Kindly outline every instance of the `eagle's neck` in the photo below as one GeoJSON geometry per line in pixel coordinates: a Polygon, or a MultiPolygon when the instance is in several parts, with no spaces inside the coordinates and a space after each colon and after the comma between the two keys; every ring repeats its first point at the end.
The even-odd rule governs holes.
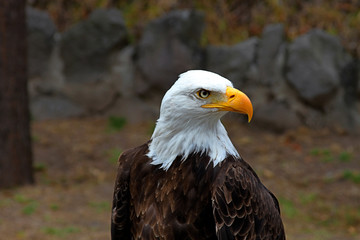
{"type": "Polygon", "coordinates": [[[224,160],[229,154],[237,158],[239,155],[229,138],[226,131],[219,118],[217,119],[187,119],[185,122],[183,118],[177,118],[168,119],[160,118],[157,122],[149,147],[148,157],[152,159],[152,165],[158,165],[165,170],[169,169],[169,168],[177,156],[181,156],[183,160],[186,160],[191,153],[199,153],[206,154],[213,163],[213,166],[215,166],[224,160]]]}

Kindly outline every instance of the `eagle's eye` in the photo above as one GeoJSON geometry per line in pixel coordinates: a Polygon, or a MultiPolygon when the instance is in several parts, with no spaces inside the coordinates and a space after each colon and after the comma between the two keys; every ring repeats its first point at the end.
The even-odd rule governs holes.
{"type": "Polygon", "coordinates": [[[210,91],[202,89],[197,92],[198,97],[203,98],[201,99],[205,99],[208,98],[210,95],[210,91]]]}

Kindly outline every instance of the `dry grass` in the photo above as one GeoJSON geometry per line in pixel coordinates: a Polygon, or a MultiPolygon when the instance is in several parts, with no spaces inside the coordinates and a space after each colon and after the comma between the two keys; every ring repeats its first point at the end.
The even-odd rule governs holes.
{"type": "MultiPolygon", "coordinates": [[[[0,192],[0,236],[4,239],[32,239],[36,240],[65,239],[109,239],[110,229],[110,208],[117,165],[115,159],[122,150],[142,144],[149,139],[154,123],[128,124],[120,128],[109,119],[99,118],[87,118],[34,122],[32,129],[34,144],[35,164],[37,185],[13,189],[0,192]]],[[[278,135],[258,128],[252,124],[241,124],[235,119],[229,119],[225,122],[229,135],[242,156],[253,166],[266,186],[280,199],[282,214],[288,239],[333,240],[337,239],[350,240],[360,239],[360,183],[348,176],[356,176],[360,171],[360,148],[358,142],[359,136],[348,135],[327,130],[311,130],[303,128],[278,135]],[[332,156],[332,161],[324,161],[323,156],[332,156]]]]}

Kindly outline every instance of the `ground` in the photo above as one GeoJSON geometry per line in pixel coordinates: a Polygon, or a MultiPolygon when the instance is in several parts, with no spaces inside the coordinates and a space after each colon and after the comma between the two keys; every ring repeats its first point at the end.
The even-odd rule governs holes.
{"type": "MultiPolygon", "coordinates": [[[[78,119],[43,121],[34,121],[32,127],[34,158],[34,167],[36,171],[36,185],[0,191],[0,239],[27,239],[31,240],[60,239],[97,240],[110,238],[110,210],[118,156],[123,150],[139,145],[150,138],[155,123],[126,124],[123,118],[84,118],[78,119]]],[[[250,124],[241,123],[238,119],[226,119],[225,124],[231,139],[241,155],[256,171],[265,185],[276,195],[280,202],[287,238],[297,240],[303,239],[312,240],[333,240],[337,239],[350,240],[360,239],[360,145],[359,136],[339,130],[311,130],[304,127],[278,134],[250,124]]]]}

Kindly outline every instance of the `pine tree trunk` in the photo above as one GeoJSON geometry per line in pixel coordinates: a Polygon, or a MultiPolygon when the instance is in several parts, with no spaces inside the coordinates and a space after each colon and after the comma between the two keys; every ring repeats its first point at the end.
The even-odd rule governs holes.
{"type": "Polygon", "coordinates": [[[17,186],[34,182],[32,166],[32,157],[30,133],[30,122],[28,102],[27,81],[27,50],[26,33],[25,10],[26,0],[0,0],[0,188],[17,186]]]}

